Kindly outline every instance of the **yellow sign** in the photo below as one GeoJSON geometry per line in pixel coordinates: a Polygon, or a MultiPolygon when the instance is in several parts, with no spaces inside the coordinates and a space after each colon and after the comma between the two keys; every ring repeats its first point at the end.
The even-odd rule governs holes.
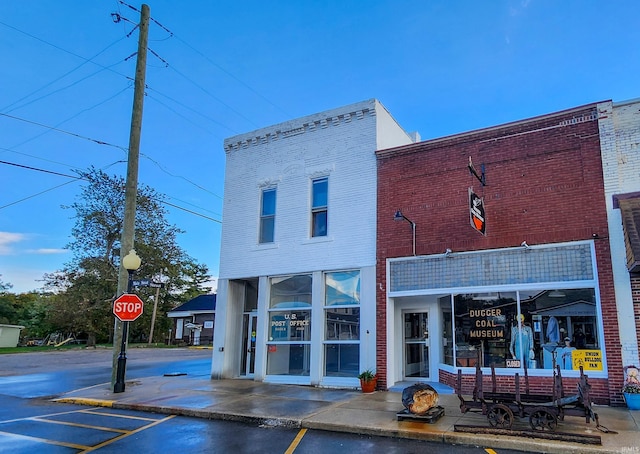
{"type": "Polygon", "coordinates": [[[603,371],[602,356],[601,350],[572,350],[572,365],[574,370],[579,370],[580,366],[582,366],[585,372],[592,371],[603,371]]]}

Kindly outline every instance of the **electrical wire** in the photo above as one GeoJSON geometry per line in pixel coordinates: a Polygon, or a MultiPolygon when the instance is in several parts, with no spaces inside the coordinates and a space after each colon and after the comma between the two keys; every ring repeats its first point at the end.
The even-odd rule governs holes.
{"type": "MultiPolygon", "coordinates": [[[[121,38],[107,47],[90,59],[87,58],[70,51],[58,46],[38,37],[12,26],[4,22],[0,21],[0,25],[4,26],[27,36],[57,49],[63,52],[85,61],[85,63],[91,63],[118,75],[126,78],[127,76],[111,69],[111,67],[106,67],[91,60],[96,57],[124,38],[121,38]]],[[[10,105],[1,109],[3,111],[12,105],[50,85],[76,70],[83,65],[81,65],[69,72],[31,93],[10,105]]]]}
{"type": "Polygon", "coordinates": [[[293,116],[287,112],[253,88],[230,72],[223,68],[197,49],[182,39],[178,36],[174,34],[173,36],[187,47],[199,55],[212,65],[240,84],[285,115],[290,118],[293,116]]]}
{"type": "MultiPolygon", "coordinates": [[[[0,206],[0,210],[17,204],[53,190],[79,180],[88,181],[86,178],[68,175],[39,168],[13,163],[6,161],[0,161],[0,164],[15,166],[28,170],[37,171],[73,179],[72,180],[21,199],[2,206],[0,206]]],[[[161,198],[151,198],[158,202],[186,212],[221,224],[222,221],[180,206],[166,201],[161,198]]],[[[122,163],[127,161],[115,161],[100,170],[104,170],[118,163],[122,163]]]]}
{"type": "Polygon", "coordinates": [[[214,95],[206,89],[183,73],[178,70],[173,66],[169,66],[169,68],[199,89],[206,94],[216,101],[223,105],[253,126],[257,128],[258,125],[241,113],[214,95]]]}
{"type": "MultiPolygon", "coordinates": [[[[102,72],[109,67],[106,67],[73,82],[65,86],[50,92],[44,95],[37,98],[31,100],[25,103],[11,109],[6,110],[7,113],[20,109],[38,101],[65,90],[78,84],[102,72]]],[[[122,62],[118,62],[110,66],[116,66],[122,62]]],[[[17,102],[12,104],[13,107],[17,102]]]]}
{"type": "MultiPolygon", "coordinates": [[[[197,124],[192,120],[180,113],[170,106],[147,92],[147,98],[152,100],[156,102],[179,117],[183,119],[187,122],[198,128],[203,130],[209,134],[223,141],[223,138],[217,134],[211,131],[205,127],[197,124]]],[[[215,122],[215,120],[209,118],[195,111],[193,112],[206,118],[211,121],[215,122]]],[[[193,110],[183,105],[182,105],[182,107],[193,110]]]]}
{"type": "MultiPolygon", "coordinates": [[[[119,95],[131,87],[125,87],[125,88],[107,98],[92,106],[88,108],[82,110],[73,115],[58,123],[47,131],[37,135],[25,140],[14,146],[15,147],[23,145],[32,141],[48,133],[52,130],[56,130],[57,127],[69,121],[86,112],[102,105],[119,95]]],[[[121,149],[126,152],[128,149],[121,147],[116,147],[121,149]]]]}
{"type": "Polygon", "coordinates": [[[88,137],[75,133],[50,126],[30,120],[3,113],[0,113],[0,116],[2,116],[19,121],[25,122],[34,125],[49,129],[50,130],[73,136],[74,137],[90,141],[98,144],[117,148],[126,152],[129,150],[127,148],[104,141],[88,137]]]}

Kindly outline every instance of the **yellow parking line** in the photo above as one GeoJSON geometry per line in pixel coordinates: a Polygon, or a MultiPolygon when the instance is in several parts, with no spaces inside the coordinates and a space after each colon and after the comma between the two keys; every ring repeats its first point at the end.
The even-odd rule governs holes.
{"type": "Polygon", "coordinates": [[[62,446],[71,448],[84,450],[91,447],[83,445],[52,440],[42,438],[23,435],[0,431],[0,435],[4,435],[11,438],[15,438],[44,443],[54,445],[62,446]]]}
{"type": "Polygon", "coordinates": [[[285,454],[292,454],[295,450],[299,444],[305,434],[307,430],[306,428],[300,430],[292,442],[289,447],[285,452],[285,454]]]}
{"type": "Polygon", "coordinates": [[[134,434],[150,428],[169,420],[175,417],[177,415],[170,415],[170,416],[157,420],[152,423],[134,430],[122,434],[97,445],[90,447],[82,451],[79,454],[87,453],[111,444],[122,439],[134,434]]]}
{"type": "Polygon", "coordinates": [[[155,421],[159,418],[154,418],[138,416],[127,415],[114,413],[110,413],[106,412],[90,410],[79,410],[79,412],[84,413],[102,416],[106,416],[137,420],[148,421],[155,421]]]}
{"type": "Polygon", "coordinates": [[[498,454],[493,449],[489,448],[485,448],[485,450],[487,453],[488,454],[498,454]]]}
{"type": "Polygon", "coordinates": [[[127,433],[127,430],[111,428],[107,427],[99,426],[70,422],[61,421],[39,417],[26,418],[33,421],[43,422],[45,423],[62,425],[74,427],[84,428],[98,430],[113,432],[123,433],[127,433]]]}

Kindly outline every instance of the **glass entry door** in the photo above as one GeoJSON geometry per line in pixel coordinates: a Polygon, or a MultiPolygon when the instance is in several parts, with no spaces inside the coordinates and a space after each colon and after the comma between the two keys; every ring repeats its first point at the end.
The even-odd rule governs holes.
{"type": "Polygon", "coordinates": [[[404,364],[404,379],[429,378],[429,351],[428,312],[424,312],[406,312],[403,314],[404,330],[403,336],[404,364]]]}
{"type": "Polygon", "coordinates": [[[243,348],[242,350],[241,375],[249,377],[249,376],[253,376],[255,368],[256,337],[257,317],[256,313],[245,313],[243,316],[243,348]]]}

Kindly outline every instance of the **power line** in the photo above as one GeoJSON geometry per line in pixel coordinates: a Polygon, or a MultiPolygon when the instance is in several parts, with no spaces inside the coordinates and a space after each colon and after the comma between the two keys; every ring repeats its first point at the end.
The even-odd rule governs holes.
{"type": "MultiPolygon", "coordinates": [[[[24,168],[30,170],[38,171],[67,177],[72,179],[72,180],[53,187],[29,196],[10,203],[2,206],[0,206],[0,210],[17,204],[30,199],[51,191],[61,187],[83,179],[82,177],[78,177],[67,175],[32,167],[11,163],[4,161],[0,161],[0,163],[11,165],[24,168]]],[[[101,170],[104,170],[121,161],[117,161],[102,168],[101,170]]]]}
{"type": "Polygon", "coordinates": [[[245,120],[257,129],[258,125],[241,113],[214,95],[205,88],[172,66],[169,66],[169,68],[176,72],[179,75],[209,96],[235,113],[240,117],[245,120]]]}
{"type": "Polygon", "coordinates": [[[158,162],[147,155],[142,154],[145,158],[152,162],[161,170],[171,176],[176,178],[180,178],[195,186],[203,191],[207,192],[214,196],[219,198],[220,200],[224,199],[222,197],[197,184],[183,176],[173,174],[161,166],[158,162]]]}
{"type": "MultiPolygon", "coordinates": [[[[5,107],[7,109],[52,85],[90,62],[102,68],[101,70],[66,86],[16,107],[12,110],[18,109],[75,85],[97,74],[106,69],[131,81],[131,78],[110,69],[117,64],[107,67],[92,61],[97,57],[122,40],[123,36],[90,58],[86,58],[24,31],[0,21],[0,24],[75,57],[82,59],[84,62],[66,73],[5,107]]],[[[79,112],[54,126],[50,126],[5,114],[1,114],[7,117],[46,128],[50,130],[67,134],[103,145],[115,147],[127,152],[127,148],[60,129],[56,128],[83,113],[103,104],[131,87],[130,86],[93,106],[79,112]]],[[[185,177],[171,173],[156,161],[145,155],[146,158],[150,160],[164,172],[176,178],[180,178],[200,189],[222,199],[222,197],[208,190],[185,177]]],[[[199,88],[255,126],[253,122],[231,107],[214,96],[188,77],[176,70],[180,74],[199,88]]],[[[163,95],[174,102],[235,133],[235,131],[227,126],[190,108],[174,99],[163,95]]],[[[66,164],[5,148],[0,149],[53,163],[72,167],[66,164]]],[[[13,146],[21,146],[47,133],[44,132],[13,146]]],[[[172,36],[172,32],[152,17],[151,20],[172,36]]],[[[120,3],[138,12],[140,11],[132,6],[120,1],[120,3]]],[[[178,115],[180,114],[158,100],[155,100],[178,115]]],[[[155,56],[167,65],[169,64],[156,53],[152,51],[155,56]]],[[[184,115],[185,120],[190,121],[184,115]]]]}
{"type": "MultiPolygon", "coordinates": [[[[130,87],[125,87],[125,88],[111,96],[88,108],[82,110],[60,122],[54,127],[49,129],[54,129],[59,126],[75,118],[83,113],[93,109],[107,102],[116,97],[120,94],[127,90],[130,87]]],[[[40,137],[41,137],[51,131],[45,131],[44,133],[38,134],[15,145],[14,147],[23,145],[40,137]]],[[[37,157],[33,156],[37,159],[43,159],[38,157],[37,157]]],[[[126,149],[123,148],[117,147],[123,149],[126,153],[126,149]]]]}
{"type": "Polygon", "coordinates": [[[202,57],[212,65],[242,85],[250,91],[278,110],[289,118],[293,116],[285,111],[280,107],[243,81],[230,72],[225,69],[217,64],[204,54],[176,35],[173,35],[177,40],[181,42],[187,47],[202,57]]]}
{"type": "Polygon", "coordinates": [[[54,164],[60,165],[66,167],[74,167],[69,164],[51,160],[30,154],[2,147],[0,147],[0,150],[17,154],[40,160],[54,164]]]}
{"type": "MultiPolygon", "coordinates": [[[[10,25],[4,22],[0,21],[0,25],[4,26],[50,46],[75,57],[98,66],[102,68],[110,71],[120,76],[127,78],[127,76],[111,69],[111,67],[107,67],[93,61],[91,60],[96,57],[121,40],[122,38],[113,43],[90,59],[87,58],[65,49],[47,41],[10,25]]],[[[46,85],[26,96],[28,97],[39,91],[43,88],[55,82],[61,78],[64,77],[71,72],[75,71],[77,68],[46,85]]],[[[3,110],[7,108],[3,108],[3,110]]],[[[20,100],[16,101],[19,102],[20,100]]]]}
{"type": "Polygon", "coordinates": [[[43,169],[33,167],[10,162],[6,161],[0,160],[0,163],[3,164],[14,166],[30,170],[38,171],[41,172],[55,175],[62,176],[75,179],[80,178],[78,177],[61,173],[43,169]]]}
{"type": "MultiPolygon", "coordinates": [[[[11,112],[20,109],[29,105],[33,103],[65,90],[78,84],[100,73],[106,69],[108,69],[111,67],[106,67],[99,70],[67,85],[56,90],[50,92],[16,107],[15,108],[6,110],[6,112],[11,112]]],[[[13,106],[20,101],[16,101],[9,106],[13,106]]],[[[24,99],[32,94],[36,92],[32,92],[31,94],[26,96],[20,99],[24,99]]],[[[121,62],[110,65],[115,66],[121,62]]]]}
{"type": "MultiPolygon", "coordinates": [[[[216,63],[203,53],[185,41],[155,19],[151,16],[150,20],[168,33],[170,37],[174,37],[184,45],[203,58],[212,65],[240,84],[253,93],[288,117],[292,116],[280,107],[233,74],[216,63]]],[[[229,108],[251,124],[257,127],[253,122],[217,98],[208,93],[208,92],[194,82],[187,78],[191,82],[199,88],[227,107],[229,108]]],[[[134,11],[140,12],[137,8],[121,0],[117,2],[128,7],[134,11]]],[[[152,51],[159,59],[166,63],[165,61],[152,51]]],[[[180,75],[186,78],[186,76],[176,70],[180,75]]]]}
{"type": "Polygon", "coordinates": [[[183,119],[193,125],[204,130],[208,133],[220,139],[223,138],[202,126],[195,123],[190,119],[178,112],[173,108],[168,105],[152,95],[149,94],[149,91],[154,91],[160,94],[180,106],[220,126],[230,130],[230,131],[234,132],[232,129],[225,125],[179,102],[148,87],[147,97],[153,100],[183,119]]]}
{"type": "Polygon", "coordinates": [[[98,144],[117,148],[122,150],[126,152],[127,148],[104,141],[98,139],[94,139],[89,137],[83,136],[79,134],[64,130],[60,129],[30,120],[3,113],[0,113],[0,115],[5,117],[24,122],[45,128],[54,131],[70,135],[75,137],[93,142],[98,144]]]}
{"type": "MultiPolygon", "coordinates": [[[[1,209],[20,203],[50,191],[79,180],[88,181],[86,178],[64,174],[43,169],[19,164],[6,161],[0,161],[0,164],[10,165],[28,170],[37,171],[73,179],[67,182],[29,196],[2,206],[0,208],[1,209]]],[[[220,224],[222,221],[171,203],[161,198],[155,198],[154,196],[153,200],[197,216],[213,221],[220,224]]],[[[118,163],[126,162],[124,161],[117,161],[110,164],[100,170],[104,170],[118,163]]]]}

